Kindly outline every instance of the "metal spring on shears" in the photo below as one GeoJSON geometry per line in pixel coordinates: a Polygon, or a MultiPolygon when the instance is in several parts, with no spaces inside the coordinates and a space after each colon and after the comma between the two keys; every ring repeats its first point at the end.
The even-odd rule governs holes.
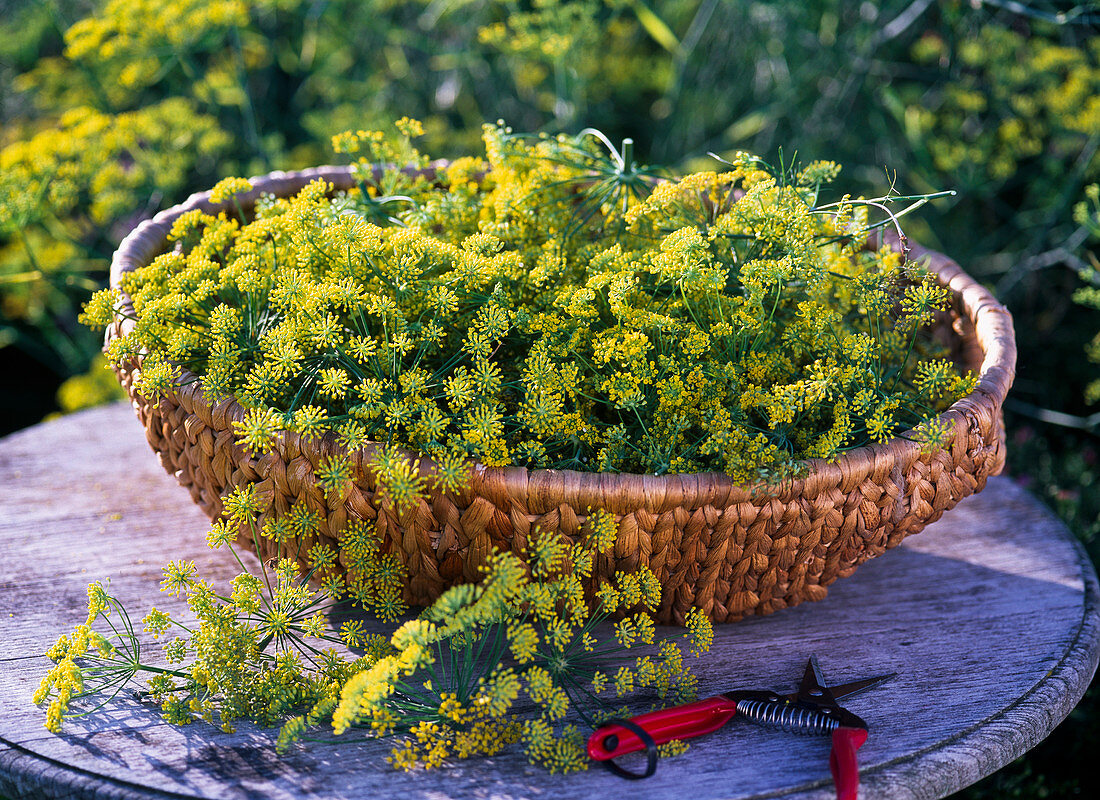
{"type": "Polygon", "coordinates": [[[811,735],[822,735],[830,733],[840,726],[840,722],[819,712],[797,706],[783,705],[768,701],[746,699],[737,702],[737,713],[752,721],[760,724],[779,728],[792,733],[811,735]]]}

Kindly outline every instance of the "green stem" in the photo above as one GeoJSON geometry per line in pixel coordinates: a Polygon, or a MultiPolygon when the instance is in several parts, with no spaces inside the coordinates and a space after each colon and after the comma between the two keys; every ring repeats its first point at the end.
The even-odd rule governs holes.
{"type": "Polygon", "coordinates": [[[144,671],[153,673],[170,675],[185,680],[191,678],[187,673],[175,670],[147,665],[138,663],[134,665],[136,671],[144,671]]]}
{"type": "Polygon", "coordinates": [[[254,105],[248,87],[247,77],[243,57],[243,50],[238,26],[232,26],[231,35],[237,83],[243,98],[240,105],[244,121],[246,138],[256,154],[262,161],[266,168],[269,168],[271,160],[259,136],[254,105]]]}

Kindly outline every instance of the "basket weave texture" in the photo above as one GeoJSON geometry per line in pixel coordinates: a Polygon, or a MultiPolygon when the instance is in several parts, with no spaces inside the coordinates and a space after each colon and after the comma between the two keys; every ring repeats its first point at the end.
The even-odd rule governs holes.
{"type": "MultiPolygon", "coordinates": [[[[358,478],[343,502],[328,502],[313,476],[321,460],[340,449],[333,436],[310,438],[285,433],[272,451],[256,459],[238,442],[231,425],[246,413],[232,397],[210,405],[192,373],[183,373],[176,391],[152,403],[133,389],[140,362],[118,372],[149,440],[164,466],[213,520],[222,516],[222,496],[235,486],[252,482],[272,500],[267,514],[282,514],[299,501],[323,513],[318,538],[332,546],[350,519],[373,520],[385,551],[397,553],[407,567],[405,601],[426,606],[450,585],[479,579],[478,567],[495,548],[525,558],[528,536],[539,527],[577,539],[590,509],[606,509],[619,521],[614,550],[596,560],[593,581],[648,564],[665,589],[657,620],[680,624],[691,607],[699,607],[716,622],[730,622],[825,597],[829,584],[934,521],[1000,471],[1004,463],[1003,401],[1014,377],[1016,351],[1011,318],[1006,309],[946,256],[913,246],[909,258],[923,261],[956,295],[956,313],[942,324],[958,363],[981,374],[976,389],[941,415],[955,427],[949,447],[929,452],[901,438],[851,451],[832,463],[813,461],[806,477],[767,489],[738,483],[721,473],[656,476],[474,466],[468,487],[457,493],[436,493],[405,512],[375,500],[375,484],[367,468],[370,447],[350,454],[358,478]]],[[[147,264],[165,248],[173,219],[194,208],[211,214],[223,209],[201,193],[139,225],[122,243],[112,262],[111,282],[116,288],[123,274],[147,264]]],[[[291,196],[313,179],[322,178],[339,190],[354,185],[348,168],[325,167],[293,173],[275,173],[252,180],[254,191],[237,199],[246,208],[263,193],[291,196]]],[[[301,552],[295,542],[260,541],[262,558],[301,552]]],[[[126,332],[131,323],[119,317],[107,332],[108,340],[126,332]]],[[[885,246],[900,246],[887,237],[885,246]]]]}

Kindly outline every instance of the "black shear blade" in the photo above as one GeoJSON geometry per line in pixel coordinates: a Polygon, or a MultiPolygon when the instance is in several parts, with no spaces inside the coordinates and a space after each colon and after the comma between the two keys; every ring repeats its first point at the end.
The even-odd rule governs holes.
{"type": "Polygon", "coordinates": [[[830,689],[834,698],[838,700],[876,687],[897,676],[897,672],[882,675],[835,686],[830,689]]]}
{"type": "Polygon", "coordinates": [[[815,655],[811,655],[807,663],[797,695],[798,700],[824,706],[837,706],[836,699],[833,693],[826,684],[815,655]]]}
{"type": "Polygon", "coordinates": [[[791,699],[823,706],[837,706],[839,700],[878,686],[896,676],[898,673],[891,673],[829,687],[826,683],[816,657],[811,655],[809,659],[797,694],[791,699]]]}

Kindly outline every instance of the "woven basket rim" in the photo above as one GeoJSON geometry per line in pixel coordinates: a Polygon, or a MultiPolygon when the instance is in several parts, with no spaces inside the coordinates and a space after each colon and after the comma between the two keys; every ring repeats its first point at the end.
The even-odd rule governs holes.
{"type": "MultiPolygon", "coordinates": [[[[845,452],[832,461],[806,459],[807,474],[775,485],[763,481],[739,482],[722,472],[708,472],[661,475],[509,467],[489,468],[473,460],[469,493],[484,495],[541,497],[611,510],[642,507],[654,511],[685,505],[725,505],[748,501],[763,490],[781,500],[808,494],[832,484],[848,492],[869,476],[896,473],[902,463],[910,463],[921,453],[921,444],[897,437],[886,442],[862,446],[845,452]]],[[[867,245],[904,251],[910,261],[920,261],[956,294],[962,312],[974,325],[974,334],[983,356],[976,388],[937,417],[945,423],[973,431],[981,420],[997,416],[1015,376],[1016,347],[1011,315],[1004,306],[948,256],[901,239],[895,231],[889,231],[867,245]]],[[[195,209],[211,214],[232,209],[229,203],[212,203],[207,189],[137,225],[120,244],[112,259],[109,285],[119,290],[122,275],[147,265],[164,250],[174,220],[195,209]]],[[[253,189],[236,197],[241,207],[250,208],[264,193],[287,197],[318,178],[327,181],[338,191],[356,186],[352,166],[323,166],[297,171],[277,171],[250,178],[253,189]]],[[[198,387],[198,376],[182,367],[176,391],[200,415],[223,429],[244,418],[246,409],[232,396],[210,405],[198,387]]],[[[312,463],[341,449],[331,431],[314,438],[285,432],[275,447],[284,458],[305,455],[312,463]]],[[[105,344],[129,331],[134,323],[118,316],[105,332],[105,344]]],[[[422,475],[430,473],[434,465],[429,456],[419,455],[422,475]]],[[[133,313],[130,297],[122,291],[123,309],[133,313]]],[[[431,174],[445,162],[434,162],[425,172],[431,174]]],[[[362,456],[373,449],[369,443],[358,451],[362,456]]]]}

